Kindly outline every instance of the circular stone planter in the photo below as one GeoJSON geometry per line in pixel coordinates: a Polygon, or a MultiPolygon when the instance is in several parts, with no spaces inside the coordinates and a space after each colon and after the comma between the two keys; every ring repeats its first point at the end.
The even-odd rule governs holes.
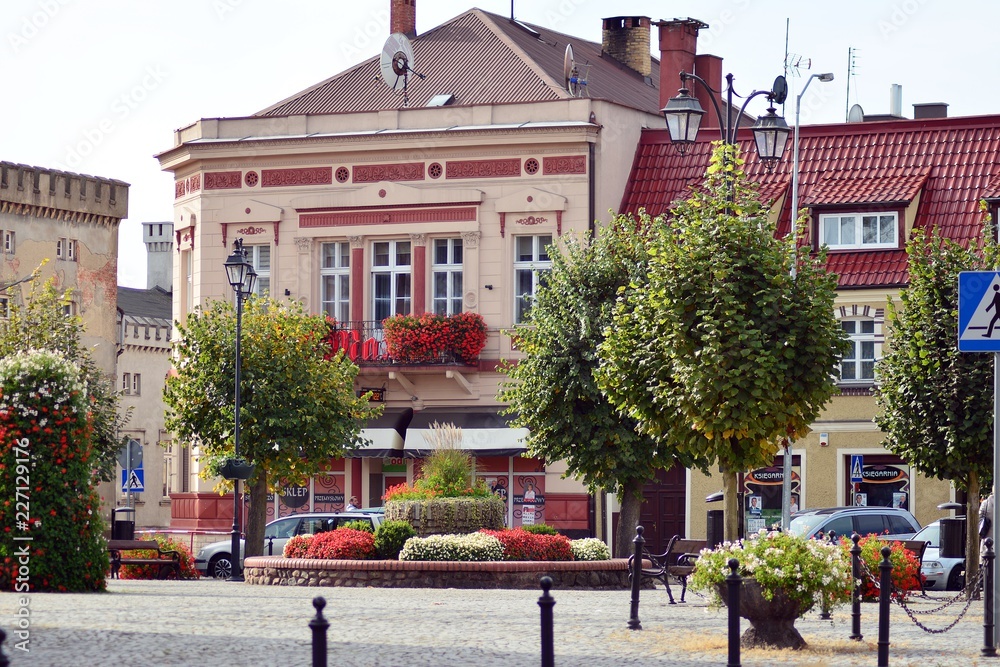
{"type": "Polygon", "coordinates": [[[542,576],[550,576],[556,589],[621,590],[629,588],[627,559],[614,559],[602,561],[499,561],[477,562],[435,561],[285,559],[278,557],[253,557],[245,559],[244,574],[246,583],[256,585],[271,585],[379,587],[475,588],[537,589],[542,576]]]}

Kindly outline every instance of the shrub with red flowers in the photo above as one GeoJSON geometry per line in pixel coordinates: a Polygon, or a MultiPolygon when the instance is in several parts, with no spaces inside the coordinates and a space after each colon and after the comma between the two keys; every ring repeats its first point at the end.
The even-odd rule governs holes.
{"type": "Polygon", "coordinates": [[[360,560],[374,558],[375,554],[374,535],[367,531],[358,530],[347,528],[339,528],[335,530],[316,534],[311,537],[304,557],[316,559],[339,559],[360,560]]]}
{"type": "Polygon", "coordinates": [[[451,316],[448,320],[450,332],[450,349],[456,359],[470,365],[476,362],[487,341],[487,329],[484,319],[480,314],[471,312],[462,312],[451,316]]]}
{"type": "MultiPolygon", "coordinates": [[[[891,576],[894,597],[905,597],[908,591],[919,590],[921,585],[920,563],[912,552],[904,548],[903,543],[896,541],[886,541],[873,534],[859,539],[859,545],[862,549],[861,558],[871,577],[866,574],[862,574],[862,597],[866,600],[878,600],[879,590],[872,581],[873,576],[877,581],[880,576],[879,566],[882,561],[881,549],[885,546],[890,546],[890,561],[893,565],[891,576]]],[[[847,551],[853,546],[853,542],[845,536],[841,536],[840,543],[847,551]]]]}
{"type": "MultiPolygon", "coordinates": [[[[137,539],[143,540],[152,540],[157,542],[161,549],[177,551],[180,556],[180,570],[177,578],[184,579],[196,579],[200,577],[200,573],[195,568],[193,558],[190,551],[186,545],[162,535],[142,534],[137,539]]],[[[124,579],[158,579],[162,566],[153,564],[145,565],[131,565],[123,564],[119,572],[119,578],[124,579]]],[[[125,558],[159,558],[158,552],[150,550],[137,550],[126,553],[125,558]]],[[[170,562],[166,558],[164,562],[170,562]]]]}
{"type": "Polygon", "coordinates": [[[297,535],[290,538],[284,546],[282,554],[284,558],[306,558],[312,535],[297,535]]]}
{"type": "Polygon", "coordinates": [[[570,541],[565,535],[533,534],[521,528],[498,530],[482,529],[480,532],[496,537],[503,544],[504,554],[504,560],[513,561],[569,561],[574,559],[570,541]]]}
{"type": "Polygon", "coordinates": [[[8,356],[0,360],[0,589],[25,593],[31,591],[104,591],[109,563],[99,497],[95,489],[94,447],[90,401],[78,366],[58,353],[37,350],[8,356]]]}
{"type": "Polygon", "coordinates": [[[477,313],[465,312],[446,317],[431,313],[425,313],[418,316],[410,315],[397,315],[384,319],[382,325],[388,352],[391,358],[401,363],[424,363],[441,359],[447,353],[457,360],[467,364],[474,363],[478,358],[487,340],[487,328],[482,316],[477,313]]]}

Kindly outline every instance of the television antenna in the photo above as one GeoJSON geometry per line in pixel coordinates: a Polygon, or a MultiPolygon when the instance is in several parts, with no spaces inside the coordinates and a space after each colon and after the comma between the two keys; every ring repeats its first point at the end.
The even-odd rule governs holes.
{"type": "Polygon", "coordinates": [[[407,37],[401,33],[394,33],[389,36],[380,54],[380,77],[391,90],[403,90],[403,103],[404,107],[408,106],[408,82],[411,74],[423,80],[426,76],[413,69],[415,63],[412,45],[407,37]]]}
{"type": "Polygon", "coordinates": [[[589,65],[586,65],[587,71],[581,75],[580,69],[575,60],[572,45],[568,43],[565,50],[564,57],[564,83],[567,91],[574,97],[581,97],[584,93],[589,97],[589,93],[587,77],[589,73],[589,65]]]}

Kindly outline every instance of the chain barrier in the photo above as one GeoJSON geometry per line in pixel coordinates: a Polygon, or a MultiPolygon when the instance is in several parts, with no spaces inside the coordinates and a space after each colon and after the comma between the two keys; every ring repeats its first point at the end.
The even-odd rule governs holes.
{"type": "MultiPolygon", "coordinates": [[[[949,625],[940,629],[930,628],[924,625],[916,616],[936,613],[958,603],[963,597],[964,593],[960,593],[940,606],[926,610],[915,610],[906,605],[904,598],[905,592],[897,588],[893,583],[891,601],[901,607],[913,623],[918,627],[928,633],[935,634],[942,634],[954,628],[962,619],[966,615],[975,599],[975,595],[968,595],[965,606],[961,610],[956,618],[949,625]]],[[[873,576],[864,560],[860,560],[862,579],[868,581],[880,592],[880,582],[878,577],[873,576]]],[[[983,584],[985,568],[980,567],[974,590],[979,590],[983,584]]]]}

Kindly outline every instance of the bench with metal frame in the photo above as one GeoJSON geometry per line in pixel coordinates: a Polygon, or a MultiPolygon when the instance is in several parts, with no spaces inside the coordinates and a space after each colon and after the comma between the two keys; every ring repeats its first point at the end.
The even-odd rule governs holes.
{"type": "Polygon", "coordinates": [[[111,559],[111,570],[112,578],[117,578],[119,570],[122,565],[159,565],[157,575],[158,579],[166,579],[179,576],[180,572],[180,553],[175,550],[163,549],[155,540],[129,540],[114,539],[107,541],[111,559]],[[157,552],[155,557],[123,557],[121,553],[140,550],[157,552]]]}
{"type": "MultiPolygon", "coordinates": [[[[675,534],[669,541],[665,552],[661,554],[652,554],[643,549],[643,566],[641,570],[642,579],[655,579],[661,581],[666,587],[670,604],[676,604],[671,591],[670,581],[671,576],[680,581],[682,587],[680,602],[685,602],[685,597],[687,585],[687,578],[693,573],[699,552],[707,546],[706,540],[685,539],[675,534]]],[[[629,559],[629,572],[631,577],[634,554],[629,559]]]]}

